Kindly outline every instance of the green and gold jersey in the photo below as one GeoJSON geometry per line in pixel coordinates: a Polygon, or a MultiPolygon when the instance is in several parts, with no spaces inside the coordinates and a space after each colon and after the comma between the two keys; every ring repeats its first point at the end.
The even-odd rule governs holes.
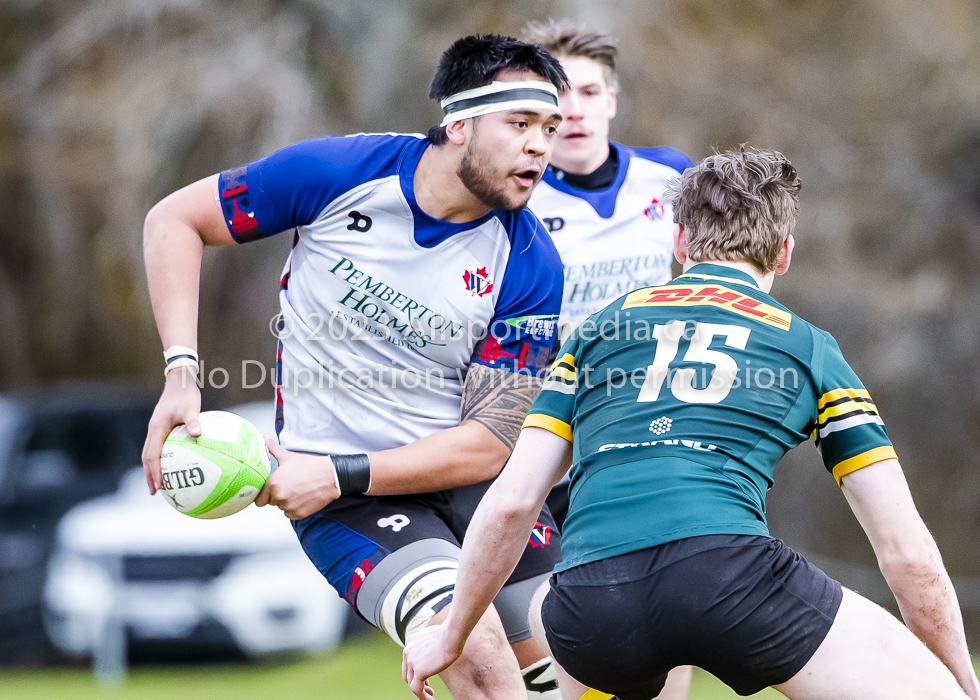
{"type": "Polygon", "coordinates": [[[573,443],[569,512],[562,534],[563,560],[557,571],[682,538],[710,534],[768,534],[764,502],[777,463],[790,448],[813,436],[826,466],[839,482],[845,474],[896,455],[871,397],[844,359],[832,336],[799,318],[758,288],[749,275],[724,266],[700,264],[666,285],[634,291],[585,321],[562,347],[523,426],[547,429],[573,443]]]}

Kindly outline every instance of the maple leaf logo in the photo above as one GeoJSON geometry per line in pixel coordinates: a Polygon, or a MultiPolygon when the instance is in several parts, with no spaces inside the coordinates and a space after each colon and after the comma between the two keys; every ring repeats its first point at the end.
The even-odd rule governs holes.
{"type": "Polygon", "coordinates": [[[473,272],[469,270],[464,271],[462,277],[467,290],[474,296],[482,297],[492,292],[494,286],[485,267],[482,267],[473,272]]]}

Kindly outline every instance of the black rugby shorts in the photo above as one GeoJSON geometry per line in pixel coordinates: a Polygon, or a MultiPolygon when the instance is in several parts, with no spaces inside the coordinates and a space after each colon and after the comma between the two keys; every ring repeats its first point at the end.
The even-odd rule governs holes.
{"type": "Polygon", "coordinates": [[[570,499],[569,490],[569,482],[566,480],[561,481],[552,488],[546,498],[545,502],[549,509],[557,527],[559,532],[562,530],[568,511],[570,499]]]}
{"type": "Polygon", "coordinates": [[[679,665],[696,665],[716,676],[742,696],[788,680],[803,668],[829,632],[842,598],[841,586],[776,538],[741,535],[712,535],[688,538],[576,567],[554,575],[542,609],[544,625],[553,656],[573,677],[588,686],[626,700],[648,700],[661,692],[668,670],[679,665]]]}
{"type": "MultiPolygon", "coordinates": [[[[356,607],[357,593],[366,576],[389,554],[405,546],[422,540],[441,539],[460,547],[467,528],[480,501],[494,480],[431,493],[390,496],[349,495],[341,497],[313,515],[291,522],[307,555],[338,593],[356,607]]],[[[546,505],[542,510],[520,561],[507,583],[515,583],[549,573],[561,559],[559,535],[546,505]]]]}

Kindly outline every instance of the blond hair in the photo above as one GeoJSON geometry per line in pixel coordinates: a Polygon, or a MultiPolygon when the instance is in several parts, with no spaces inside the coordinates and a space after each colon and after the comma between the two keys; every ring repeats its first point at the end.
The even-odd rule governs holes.
{"type": "Polygon", "coordinates": [[[778,152],[743,146],[739,150],[713,154],[687,170],[669,186],[668,195],[673,201],[674,221],[684,226],[688,257],[695,262],[710,260],[742,261],[751,263],[764,273],[772,271],[783,243],[794,231],[799,208],[798,194],[801,188],[796,169],[784,155],[778,152]]]}
{"type": "Polygon", "coordinates": [[[521,37],[525,42],[537,45],[557,58],[568,57],[584,57],[592,60],[601,65],[607,86],[617,88],[616,67],[617,48],[608,35],[588,30],[573,23],[569,20],[556,21],[550,18],[547,23],[529,23],[522,31],[521,37]]]}

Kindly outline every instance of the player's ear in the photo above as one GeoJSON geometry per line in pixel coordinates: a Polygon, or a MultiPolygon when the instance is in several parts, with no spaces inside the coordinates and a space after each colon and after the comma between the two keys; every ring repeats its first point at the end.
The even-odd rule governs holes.
{"type": "Polygon", "coordinates": [[[774,271],[776,275],[782,275],[786,273],[790,266],[792,253],[795,246],[795,239],[791,233],[785,240],[778,254],[775,262],[774,271]]]}
{"type": "Polygon", "coordinates": [[[687,261],[687,243],[684,228],[682,224],[675,224],[673,234],[674,256],[678,263],[683,266],[687,261]]]}
{"type": "Polygon", "coordinates": [[[611,121],[616,116],[618,108],[618,94],[616,88],[613,87],[609,88],[608,100],[608,117],[611,121]]]}
{"type": "Polygon", "coordinates": [[[455,145],[461,146],[465,144],[466,138],[465,120],[458,120],[449,123],[446,127],[446,132],[448,140],[455,145]]]}

